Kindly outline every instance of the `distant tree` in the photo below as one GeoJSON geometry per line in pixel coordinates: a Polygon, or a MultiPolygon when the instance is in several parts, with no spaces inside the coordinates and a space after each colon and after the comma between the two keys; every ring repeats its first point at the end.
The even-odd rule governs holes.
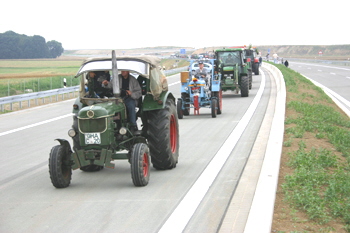
{"type": "Polygon", "coordinates": [[[19,55],[21,50],[20,51],[19,42],[20,38],[16,36],[17,34],[11,31],[7,31],[7,32],[0,34],[0,59],[14,59],[19,58],[18,55],[19,55]]]}
{"type": "Polygon", "coordinates": [[[64,47],[63,49],[62,44],[54,40],[50,40],[52,41],[48,41],[47,44],[48,50],[51,58],[55,58],[60,56],[64,51],[64,47]]]}
{"type": "Polygon", "coordinates": [[[61,43],[54,41],[50,41],[46,43],[45,38],[41,36],[37,35],[31,36],[21,35],[16,33],[12,31],[8,31],[4,33],[0,33],[0,59],[16,59],[23,58],[27,59],[36,58],[55,58],[59,56],[63,53],[64,49],[62,47],[61,43]]]}

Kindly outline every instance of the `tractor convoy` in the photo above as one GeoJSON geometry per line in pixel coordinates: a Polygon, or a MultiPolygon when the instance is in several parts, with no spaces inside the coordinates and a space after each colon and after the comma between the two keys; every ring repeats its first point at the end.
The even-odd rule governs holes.
{"type": "Polygon", "coordinates": [[[178,120],[190,115],[192,108],[194,115],[199,115],[200,108],[209,108],[213,119],[222,113],[222,97],[224,91],[231,91],[244,97],[249,97],[249,91],[252,87],[252,73],[259,74],[259,62],[256,66],[256,49],[241,47],[231,47],[215,50],[213,59],[197,60],[191,60],[188,71],[181,72],[180,98],[176,99],[174,95],[168,89],[167,80],[161,68],[160,59],[154,56],[137,56],[129,57],[125,56],[117,57],[114,50],[111,57],[86,59],[82,64],[75,77],[80,79],[79,97],[75,101],[72,111],[73,115],[72,127],[67,131],[73,143],[61,138],[55,139],[60,143],[51,149],[48,162],[50,178],[54,188],[64,188],[70,186],[73,170],[79,169],[85,172],[99,171],[105,167],[110,168],[115,168],[115,161],[127,159],[130,164],[132,182],[136,186],[145,186],[149,183],[151,163],[156,170],[166,170],[175,168],[178,162],[179,152],[179,127],[178,120]],[[130,121],[132,114],[126,103],[128,101],[123,93],[125,86],[121,76],[125,70],[138,80],[142,95],[135,102],[137,106],[136,118],[140,119],[137,127],[130,121]],[[98,74],[110,75],[110,89],[101,95],[101,86],[97,85],[99,77],[90,76],[90,72],[98,74]],[[205,62],[206,70],[191,69],[197,65],[205,62]]]}

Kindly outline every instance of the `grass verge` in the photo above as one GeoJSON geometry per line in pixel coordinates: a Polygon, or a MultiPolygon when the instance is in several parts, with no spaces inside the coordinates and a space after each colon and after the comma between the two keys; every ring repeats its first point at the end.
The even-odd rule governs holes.
{"type": "Polygon", "coordinates": [[[283,210],[275,208],[273,228],[276,232],[350,232],[350,121],[348,116],[344,114],[322,90],[300,74],[282,65],[276,65],[281,71],[285,80],[287,92],[284,144],[282,157],[286,157],[281,164],[282,176],[280,175],[278,195],[282,196],[275,200],[283,200],[283,210]],[[279,227],[282,231],[276,231],[279,227]]]}

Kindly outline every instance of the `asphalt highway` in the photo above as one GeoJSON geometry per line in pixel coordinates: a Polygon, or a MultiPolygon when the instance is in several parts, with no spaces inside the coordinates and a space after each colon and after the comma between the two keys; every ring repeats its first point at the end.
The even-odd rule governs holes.
{"type": "MultiPolygon", "coordinates": [[[[71,108],[74,100],[66,101],[0,115],[0,167],[1,171],[0,186],[0,232],[168,232],[243,232],[249,217],[249,213],[263,168],[263,163],[276,106],[276,96],[279,88],[273,76],[266,68],[261,68],[261,75],[253,75],[253,86],[248,97],[243,98],[233,92],[224,92],[222,114],[212,119],[209,108],[200,109],[200,115],[191,115],[179,120],[180,134],[180,151],[179,162],[176,168],[168,171],[159,171],[152,168],[149,184],[145,187],[134,187],[131,180],[130,165],[127,160],[117,161],[115,170],[106,168],[98,172],[90,173],[77,170],[73,172],[71,185],[64,189],[56,189],[51,185],[48,169],[48,159],[51,148],[59,143],[54,140],[60,138],[69,139],[67,132],[72,124],[71,108]]],[[[176,97],[180,97],[180,74],[168,77],[169,89],[176,97]]]]}

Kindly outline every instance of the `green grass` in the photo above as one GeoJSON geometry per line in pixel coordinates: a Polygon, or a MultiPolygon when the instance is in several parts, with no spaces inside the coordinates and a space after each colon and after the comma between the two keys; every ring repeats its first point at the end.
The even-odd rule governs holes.
{"type": "Polygon", "coordinates": [[[293,172],[285,177],[285,181],[282,185],[286,201],[294,208],[307,214],[310,219],[321,225],[333,221],[338,221],[343,222],[345,231],[350,232],[350,118],[340,113],[338,109],[328,96],[319,88],[314,85],[307,79],[298,73],[282,65],[276,65],[281,71],[284,77],[287,91],[287,96],[292,96],[287,102],[287,109],[292,110],[295,114],[286,118],[285,122],[286,128],[285,132],[288,136],[284,142],[284,147],[290,147],[299,138],[298,149],[289,154],[289,159],[288,166],[292,168],[293,172]],[[312,135],[313,139],[326,141],[332,145],[317,148],[306,143],[304,138],[306,134],[312,135]]]}
{"type": "Polygon", "coordinates": [[[0,97],[6,97],[4,96],[23,94],[29,90],[35,92],[53,89],[62,88],[64,78],[66,78],[67,87],[78,85],[79,81],[78,79],[74,79],[73,77],[81,65],[82,61],[76,60],[59,60],[49,59],[33,60],[27,59],[29,60],[0,60],[0,77],[3,77],[0,80],[0,97]]]}
{"type": "Polygon", "coordinates": [[[79,85],[79,79],[75,78],[71,76],[56,76],[52,77],[30,78],[20,78],[4,79],[0,79],[0,97],[5,97],[11,95],[15,95],[24,94],[28,92],[29,89],[32,92],[44,91],[53,89],[62,88],[63,84],[64,78],[66,78],[66,86],[69,87],[79,85]]]}

